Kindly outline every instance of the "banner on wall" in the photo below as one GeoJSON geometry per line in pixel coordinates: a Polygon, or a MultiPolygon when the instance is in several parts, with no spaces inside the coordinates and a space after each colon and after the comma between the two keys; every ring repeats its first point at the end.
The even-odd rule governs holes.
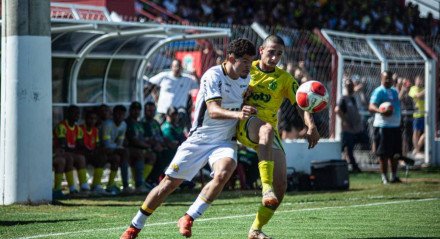
{"type": "Polygon", "coordinates": [[[200,51],[179,51],[175,53],[175,58],[181,60],[184,70],[185,71],[189,73],[194,72],[195,72],[199,79],[202,75],[202,61],[201,63],[202,52],[200,51]]]}

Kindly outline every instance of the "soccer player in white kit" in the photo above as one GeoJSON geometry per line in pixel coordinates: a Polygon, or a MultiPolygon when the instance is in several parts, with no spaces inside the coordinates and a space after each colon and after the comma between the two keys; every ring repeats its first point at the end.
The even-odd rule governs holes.
{"type": "Polygon", "coordinates": [[[236,39],[229,44],[227,50],[227,58],[225,63],[210,68],[202,77],[199,91],[196,102],[195,118],[188,139],[179,147],[175,156],[166,171],[164,179],[149,193],[130,225],[120,238],[125,239],[136,238],[138,234],[145,224],[147,219],[162,202],[185,180],[191,180],[207,162],[211,166],[213,179],[202,189],[195,202],[178,222],[179,231],[182,236],[191,237],[191,228],[194,220],[200,216],[218,196],[234,171],[237,163],[236,127],[238,120],[245,119],[256,113],[256,109],[251,106],[243,105],[243,97],[247,90],[250,79],[249,73],[257,48],[247,39],[236,39]]]}

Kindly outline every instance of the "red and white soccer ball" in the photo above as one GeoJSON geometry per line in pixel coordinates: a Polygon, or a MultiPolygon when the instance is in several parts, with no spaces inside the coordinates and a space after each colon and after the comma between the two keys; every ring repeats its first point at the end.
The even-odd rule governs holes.
{"type": "Polygon", "coordinates": [[[312,113],[315,113],[323,110],[328,106],[329,98],[328,91],[321,82],[317,81],[308,81],[300,85],[296,93],[296,100],[299,107],[305,111],[312,113]]]}
{"type": "Polygon", "coordinates": [[[380,104],[379,107],[380,111],[383,112],[391,111],[391,114],[394,110],[394,109],[391,103],[392,102],[384,102],[380,104]]]}

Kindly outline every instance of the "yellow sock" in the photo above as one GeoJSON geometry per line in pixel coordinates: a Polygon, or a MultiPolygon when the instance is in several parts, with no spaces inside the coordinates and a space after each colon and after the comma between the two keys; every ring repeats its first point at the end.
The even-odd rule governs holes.
{"type": "Polygon", "coordinates": [[[131,174],[133,181],[136,181],[135,174],[136,174],[135,169],[134,167],[130,167],[131,174]]]}
{"type": "Polygon", "coordinates": [[[146,214],[147,215],[151,215],[154,211],[154,209],[152,209],[148,208],[146,204],[144,203],[146,202],[144,202],[141,207],[141,208],[146,214]]]}
{"type": "Polygon", "coordinates": [[[79,169],[78,172],[78,178],[80,185],[84,183],[87,183],[87,173],[85,168],[81,169],[79,169]]]}
{"type": "Polygon", "coordinates": [[[65,172],[66,177],[66,181],[67,181],[69,187],[71,187],[75,185],[74,182],[74,178],[73,171],[68,171],[70,172],[65,172]]]}
{"type": "Polygon", "coordinates": [[[55,173],[54,182],[54,190],[61,190],[62,188],[63,173],[55,173]]]}
{"type": "Polygon", "coordinates": [[[251,229],[256,230],[261,230],[263,226],[267,224],[274,214],[275,211],[269,208],[265,207],[261,205],[258,211],[255,219],[252,225],[251,229]]]}
{"type": "Polygon", "coordinates": [[[107,187],[113,186],[114,184],[115,178],[117,174],[117,170],[111,170],[109,176],[107,187]]]}
{"type": "Polygon", "coordinates": [[[102,168],[94,168],[93,179],[92,186],[100,185],[101,183],[101,181],[103,174],[104,169],[102,168]]]}
{"type": "Polygon", "coordinates": [[[268,190],[273,188],[272,183],[273,185],[273,177],[274,165],[274,161],[261,160],[258,164],[262,185],[262,191],[265,192],[268,190]]]}
{"type": "Polygon", "coordinates": [[[152,164],[145,164],[144,167],[143,176],[144,180],[147,179],[147,178],[150,174],[152,172],[153,166],[152,164]]]}

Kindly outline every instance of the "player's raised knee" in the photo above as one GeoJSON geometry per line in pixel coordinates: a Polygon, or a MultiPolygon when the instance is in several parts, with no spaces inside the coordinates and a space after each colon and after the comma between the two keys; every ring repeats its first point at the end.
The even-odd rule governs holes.
{"type": "Polygon", "coordinates": [[[260,138],[264,136],[271,135],[273,135],[274,131],[274,129],[272,125],[268,123],[265,124],[260,127],[259,134],[260,138]]]}

